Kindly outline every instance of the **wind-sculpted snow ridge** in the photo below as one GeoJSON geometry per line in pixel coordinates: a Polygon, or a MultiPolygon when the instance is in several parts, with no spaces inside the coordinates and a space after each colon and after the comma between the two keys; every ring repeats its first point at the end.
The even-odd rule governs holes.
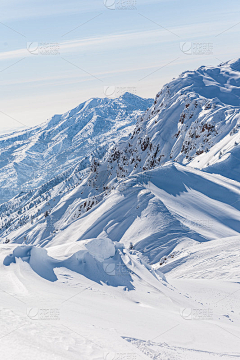
{"type": "Polygon", "coordinates": [[[8,200],[22,191],[28,191],[40,186],[63,172],[69,170],[80,162],[84,163],[85,167],[90,165],[92,156],[101,159],[109,148],[120,139],[126,138],[133,129],[137,119],[146,109],[152,105],[153,99],[144,99],[129,93],[127,93],[117,99],[99,98],[91,99],[81,104],[74,109],[62,115],[55,115],[48,121],[40,126],[22,131],[0,136],[0,204],[8,200]]]}
{"type": "Polygon", "coordinates": [[[126,249],[133,247],[137,251],[142,254],[144,261],[152,264],[163,262],[165,256],[169,256],[177,245],[184,242],[190,245],[195,241],[204,242],[221,237],[234,236],[240,233],[239,217],[240,213],[240,207],[239,203],[240,187],[239,183],[231,180],[178,164],[169,164],[153,170],[130,176],[126,179],[112,180],[106,183],[107,171],[100,173],[94,171],[80,181],[77,174],[51,188],[47,192],[35,197],[26,202],[23,208],[19,208],[14,202],[2,216],[2,223],[1,236],[4,241],[8,240],[12,243],[50,247],[93,238],[100,238],[107,235],[112,241],[124,244],[126,249]],[[93,175],[98,179],[97,184],[93,175]]]}
{"type": "MultiPolygon", "coordinates": [[[[4,259],[3,263],[6,267],[13,263],[16,263],[17,259],[27,262],[38,275],[47,280],[53,282],[59,280],[55,272],[57,268],[65,268],[78,273],[91,280],[99,284],[104,283],[111,286],[124,286],[129,290],[134,290],[132,274],[139,275],[140,273],[147,274],[150,278],[152,275],[152,281],[157,283],[158,281],[167,282],[164,276],[159,270],[155,270],[150,266],[142,262],[136,251],[127,251],[122,244],[112,242],[108,237],[103,238],[89,239],[73,245],[69,244],[63,245],[57,248],[57,254],[62,253],[55,258],[48,255],[46,249],[25,245],[17,247],[4,259]],[[72,254],[67,257],[68,252],[72,254]]],[[[54,246],[49,250],[50,254],[54,252],[54,246]]]]}
{"type": "Polygon", "coordinates": [[[153,262],[159,260],[163,254],[169,251],[180,241],[189,237],[200,241],[204,241],[201,235],[186,228],[169,212],[160,199],[156,198],[144,185],[145,179],[138,176],[123,182],[108,185],[106,190],[102,192],[88,184],[86,180],[81,181],[79,185],[68,188],[70,181],[62,183],[37,197],[26,202],[23,208],[16,207],[11,209],[11,214],[3,216],[1,234],[2,238],[11,240],[11,242],[49,246],[66,243],[70,240],[78,241],[101,236],[100,234],[107,234],[112,241],[122,242],[129,248],[131,238],[138,250],[144,252],[145,256],[153,262]],[[145,231],[142,230],[145,226],[145,231]]]}

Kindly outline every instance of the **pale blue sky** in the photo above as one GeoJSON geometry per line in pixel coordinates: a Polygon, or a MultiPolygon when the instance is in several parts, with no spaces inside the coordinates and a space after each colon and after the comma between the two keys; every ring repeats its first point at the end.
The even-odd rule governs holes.
{"type": "Polygon", "coordinates": [[[115,10],[109,9],[115,0],[107,0],[106,4],[101,0],[21,0],[9,0],[1,6],[0,21],[0,72],[1,86],[0,109],[0,131],[11,128],[21,127],[21,123],[27,126],[32,126],[45,121],[53,115],[65,112],[91,97],[103,97],[105,87],[110,86],[122,89],[132,89],[139,96],[154,97],[164,84],[176,77],[183,71],[197,68],[202,65],[216,65],[221,62],[240,57],[239,34],[240,27],[239,12],[240,7],[239,0],[203,0],[199,1],[181,0],[135,0],[117,0],[115,10]],[[194,50],[188,51],[189,44],[181,50],[182,42],[210,44],[211,54],[207,54],[205,49],[201,55],[194,50]],[[52,44],[52,54],[43,54],[50,48],[43,45],[37,49],[37,44],[52,44]],[[130,11],[129,6],[136,6],[130,11]],[[123,9],[124,3],[127,9],[123,9]]]}

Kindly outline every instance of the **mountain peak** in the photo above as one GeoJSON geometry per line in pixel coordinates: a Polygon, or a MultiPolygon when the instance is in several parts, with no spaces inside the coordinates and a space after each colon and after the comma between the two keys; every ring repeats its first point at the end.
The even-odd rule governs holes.
{"type": "Polygon", "coordinates": [[[232,70],[240,72],[240,58],[236,59],[230,60],[229,61],[222,63],[218,66],[222,67],[227,66],[231,68],[232,70]]]}
{"type": "Polygon", "coordinates": [[[119,99],[130,100],[128,99],[138,98],[138,96],[134,94],[129,92],[125,92],[123,95],[119,96],[119,99]]]}
{"type": "Polygon", "coordinates": [[[214,67],[215,66],[202,66],[193,71],[184,71],[179,77],[163,87],[163,92],[172,95],[178,93],[178,96],[185,94],[186,95],[191,93],[195,96],[199,97],[200,96],[206,99],[218,99],[223,105],[240,106],[240,74],[237,73],[240,71],[240,59],[232,60],[214,67]]]}

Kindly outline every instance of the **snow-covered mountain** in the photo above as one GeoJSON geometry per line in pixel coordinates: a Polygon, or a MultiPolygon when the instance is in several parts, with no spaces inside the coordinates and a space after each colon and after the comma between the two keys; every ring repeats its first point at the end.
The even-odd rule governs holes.
{"type": "Polygon", "coordinates": [[[108,161],[118,163],[118,175],[123,177],[131,173],[148,170],[171,161],[206,170],[213,171],[240,181],[240,169],[239,164],[240,152],[240,60],[220,64],[218,67],[209,67],[203,66],[196,70],[185,72],[168,84],[158,93],[152,106],[144,115],[139,118],[133,133],[130,139],[116,147],[115,152],[111,153],[108,161]]]}
{"type": "MultiPolygon", "coordinates": [[[[10,235],[13,241],[40,244],[51,243],[52,234],[59,228],[68,226],[83,216],[88,224],[82,239],[100,236],[102,231],[109,231],[106,223],[99,225],[100,232],[89,235],[90,213],[96,211],[104,204],[104,208],[109,209],[107,198],[119,191],[124,200],[127,209],[132,209],[131,216],[125,219],[125,207],[113,218],[114,210],[108,220],[112,227],[115,220],[119,225],[119,230],[114,230],[112,240],[121,242],[130,233],[135,245],[141,252],[150,245],[153,253],[169,252],[171,248],[167,244],[178,242],[185,237],[200,241],[216,238],[221,234],[225,236],[236,235],[240,230],[235,220],[237,213],[228,221],[218,223],[217,216],[209,210],[204,216],[204,211],[194,205],[193,214],[197,213],[203,224],[206,219],[216,222],[215,231],[203,225],[194,227],[191,212],[181,211],[181,204],[179,194],[191,192],[191,197],[205,196],[202,202],[207,206],[214,207],[214,202],[221,202],[226,220],[227,207],[236,202],[231,211],[238,211],[238,182],[232,184],[234,195],[219,197],[219,193],[226,193],[230,187],[228,177],[237,180],[237,166],[228,169],[228,164],[236,160],[238,131],[240,127],[238,99],[240,84],[240,61],[230,61],[215,68],[202,67],[195,71],[189,71],[184,73],[163,88],[157,95],[153,105],[139,116],[135,125],[136,118],[151,101],[142,99],[127,93],[119,99],[95,99],[81,105],[67,114],[53,118],[39,130],[38,140],[32,146],[43,150],[43,160],[49,163],[45,169],[36,170],[47,174],[40,177],[40,187],[20,194],[0,206],[1,224],[1,233],[4,238],[10,235]],[[138,238],[132,233],[131,226],[153,201],[156,207],[153,217],[155,224],[159,216],[164,218],[165,225],[159,234],[156,229],[146,243],[144,236],[138,238]],[[168,193],[163,182],[156,178],[165,178],[168,185],[175,177],[169,192],[179,196],[172,202],[154,192],[154,186],[168,193]],[[143,185],[152,183],[150,195],[137,195],[145,192],[143,185]],[[214,175],[203,175],[207,172],[220,174],[225,176],[220,184],[214,175]],[[50,164],[59,161],[59,155],[61,160],[58,168],[48,171],[50,164]],[[44,216],[45,211],[52,215],[48,218],[44,216]],[[211,193],[205,191],[207,186],[212,189],[211,193]],[[118,117],[110,120],[113,112],[118,117]],[[57,172],[57,176],[51,177],[52,172],[57,172]],[[44,183],[43,177],[51,179],[44,183]],[[165,240],[159,243],[159,236],[165,240]],[[42,146],[44,138],[46,148],[42,146]],[[204,167],[204,173],[198,171],[204,167]],[[100,151],[98,146],[102,139],[100,151]],[[188,225],[182,229],[182,224],[188,225]],[[226,99],[222,94],[227,93],[226,99]]],[[[154,257],[149,254],[148,261],[154,261],[154,257]]],[[[23,148],[17,151],[22,156],[23,148]]],[[[24,157],[19,166],[24,164],[24,157]]],[[[118,208],[120,199],[116,204],[118,208]]]]}
{"type": "MultiPolygon", "coordinates": [[[[41,176],[37,186],[27,184],[32,190],[21,192],[0,206],[0,246],[1,302],[8,305],[1,312],[0,322],[5,332],[12,334],[23,359],[26,353],[35,358],[58,359],[108,360],[125,359],[135,360],[146,359],[240,359],[239,336],[240,310],[239,306],[240,172],[238,165],[240,70],[240,60],[228,62],[217,67],[202,67],[197,70],[185,72],[164,87],[157,95],[153,105],[144,112],[151,102],[128,94],[116,100],[93,100],[67,114],[54,118],[40,128],[29,130],[32,149],[30,154],[10,138],[11,152],[16,145],[16,153],[29,159],[42,152],[44,158],[33,166],[41,176]],[[39,169],[46,160],[57,169],[39,169]],[[48,320],[44,325],[38,320],[48,320]]],[[[9,360],[17,357],[17,352],[3,341],[2,351],[11,348],[9,360]]],[[[27,165],[22,158],[21,166],[27,165]]]]}
{"type": "Polygon", "coordinates": [[[133,129],[137,119],[148,107],[152,105],[153,99],[143,99],[130,93],[126,93],[117,99],[99,98],[91,99],[81,104],[74,109],[62,115],[55,115],[48,121],[41,126],[22,131],[0,136],[0,204],[22,191],[27,191],[35,188],[65,171],[72,169],[76,164],[83,169],[89,166],[92,157],[102,158],[108,148],[121,139],[126,138],[133,129]]]}
{"type": "MultiPolygon", "coordinates": [[[[223,213],[228,213],[225,207],[236,202],[239,193],[237,181],[233,187],[235,195],[219,198],[219,192],[225,194],[225,187],[229,188],[228,179],[238,168],[228,169],[229,160],[236,159],[235,152],[238,147],[236,143],[238,135],[239,107],[237,106],[240,82],[240,61],[232,61],[215,68],[203,67],[195,71],[184,73],[163,88],[157,95],[153,105],[143,114],[139,116],[135,126],[136,118],[151,101],[142,99],[127,93],[119,99],[95,99],[81,105],[72,111],[62,116],[55,117],[42,127],[33,148],[40,149],[44,138],[45,142],[43,161],[55,163],[61,158],[59,168],[48,171],[50,165],[37,171],[47,172],[39,181],[43,183],[40,187],[21,193],[14,198],[0,206],[1,224],[1,233],[4,238],[10,235],[13,241],[40,244],[47,244],[57,229],[71,224],[83,216],[91,225],[89,214],[103,204],[108,204],[108,197],[118,190],[125,199],[126,209],[136,209],[127,220],[122,209],[115,218],[108,218],[111,224],[117,221],[121,229],[114,231],[113,241],[123,241],[129,232],[140,252],[150,245],[153,253],[169,252],[170,247],[166,243],[178,242],[185,237],[202,241],[215,238],[224,232],[225,236],[236,235],[240,229],[232,218],[225,223],[216,223],[214,231],[206,226],[195,226],[190,212],[181,212],[181,207],[175,199],[169,210],[169,202],[154,193],[156,174],[150,170],[156,169],[158,177],[166,179],[168,184],[172,182],[172,177],[177,180],[171,184],[170,194],[175,193],[175,189],[181,189],[175,194],[190,193],[189,189],[193,189],[191,196],[207,196],[203,203],[212,204],[216,201],[223,204],[223,213]],[[168,219],[160,233],[155,229],[155,235],[151,235],[146,244],[144,236],[137,238],[132,233],[131,227],[152,201],[163,203],[158,205],[152,219],[155,224],[159,216],[168,219]],[[206,172],[213,172],[225,176],[221,184],[216,186],[217,178],[197,171],[203,167],[206,172]],[[151,189],[150,194],[138,197],[138,193],[149,181],[154,185],[151,189]],[[48,178],[53,171],[58,174],[44,184],[43,177],[48,178]],[[119,114],[116,119],[109,121],[111,112],[119,114]],[[132,190],[136,186],[136,194],[132,198],[132,190]],[[213,156],[214,152],[222,153],[223,156],[213,156]],[[45,211],[52,215],[48,218],[44,216],[45,211]],[[106,124],[100,132],[98,125],[106,124]],[[212,189],[211,193],[206,192],[206,186],[212,189]],[[212,171],[215,166],[223,171],[212,171]],[[159,245],[159,236],[165,240],[159,245]],[[225,104],[223,103],[225,91],[227,95],[225,104]],[[101,152],[98,146],[101,138],[101,152]],[[228,157],[225,150],[228,146],[228,157]],[[185,180],[183,173],[188,174],[185,180]],[[138,246],[138,242],[145,245],[138,246]],[[103,120],[106,115],[108,120],[103,120]]],[[[216,221],[216,216],[208,211],[208,216],[198,207],[198,219],[216,221]]],[[[99,225],[100,232],[88,234],[88,227],[84,228],[89,237],[98,237],[108,223],[99,225]]],[[[166,192],[164,183],[160,182],[159,188],[166,192]]],[[[232,211],[239,211],[237,202],[232,211]]],[[[151,254],[148,261],[154,261],[151,254]]],[[[25,164],[23,159],[20,165],[25,164]]]]}

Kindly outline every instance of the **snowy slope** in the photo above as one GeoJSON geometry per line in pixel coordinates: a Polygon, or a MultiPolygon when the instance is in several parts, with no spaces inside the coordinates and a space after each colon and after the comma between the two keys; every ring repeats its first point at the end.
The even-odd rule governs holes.
{"type": "Polygon", "coordinates": [[[184,241],[194,241],[203,242],[221,237],[234,236],[240,233],[239,219],[240,215],[240,205],[239,200],[240,186],[238,182],[213,174],[209,174],[202,171],[178,164],[166,164],[165,166],[129,177],[128,179],[112,180],[108,183],[104,182],[92,185],[92,173],[76,183],[74,179],[78,179],[77,173],[68,181],[64,181],[42,193],[38,191],[25,201],[17,197],[10,202],[5,213],[3,206],[0,208],[3,212],[1,236],[4,242],[7,238],[12,242],[39,245],[46,247],[61,245],[74,241],[80,241],[107,236],[113,241],[121,242],[127,249],[132,242],[135,249],[142,253],[147,262],[152,263],[159,262],[163,256],[168,255],[176,245],[184,241]],[[44,216],[47,210],[49,216],[44,216]]]}
{"type": "MultiPolygon", "coordinates": [[[[239,340],[239,303],[238,299],[239,283],[199,280],[194,282],[185,275],[184,280],[165,279],[159,270],[146,265],[135,251],[126,251],[106,238],[101,240],[103,246],[97,246],[96,240],[90,240],[81,244],[74,242],[70,244],[48,248],[48,253],[40,248],[12,245],[1,245],[0,258],[0,272],[2,276],[0,297],[1,301],[1,352],[7,360],[18,358],[23,359],[56,359],[110,360],[123,359],[137,360],[148,359],[202,360],[215,359],[240,359],[239,340]],[[94,280],[91,276],[93,264],[98,264],[99,272],[94,272],[94,280]],[[7,264],[10,254],[14,254],[14,262],[7,264]],[[111,281],[108,285],[104,282],[107,278],[111,281]],[[114,246],[116,253],[111,253],[114,246]],[[98,257],[101,248],[101,258],[98,257]],[[98,278],[104,281],[99,283],[98,278]]],[[[233,243],[225,243],[224,251],[228,251],[233,243]]],[[[204,260],[200,255],[199,261],[204,260]]]]}
{"type": "Polygon", "coordinates": [[[94,156],[100,159],[111,146],[120,139],[127,137],[132,130],[136,122],[138,116],[142,114],[152,103],[153,99],[143,99],[135,95],[127,93],[117,99],[99,98],[91,99],[81,104],[74,109],[62,115],[56,115],[41,126],[26,130],[0,136],[0,204],[22,191],[27,191],[43,184],[55,176],[74,167],[77,163],[79,167],[86,168],[90,163],[91,157],[94,156]]]}
{"type": "Polygon", "coordinates": [[[178,245],[174,248],[173,253],[168,256],[166,261],[161,266],[157,265],[154,269],[158,269],[167,275],[168,279],[194,279],[225,280],[237,282],[240,276],[240,250],[239,246],[240,240],[240,235],[225,238],[217,239],[203,243],[192,242],[191,244],[186,242],[178,245]]]}

